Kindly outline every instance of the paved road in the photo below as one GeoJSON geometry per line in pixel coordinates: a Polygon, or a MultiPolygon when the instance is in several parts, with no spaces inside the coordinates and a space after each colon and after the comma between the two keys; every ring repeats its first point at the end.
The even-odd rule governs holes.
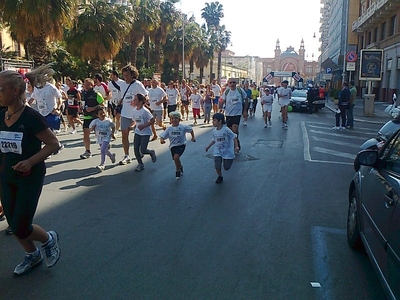
{"type": "MultiPolygon", "coordinates": [[[[25,276],[16,279],[11,271],[24,255],[13,238],[0,235],[1,280],[0,299],[348,299],[384,299],[381,287],[365,254],[352,251],[346,244],[347,187],[353,174],[351,155],[356,152],[356,147],[379,128],[378,124],[360,123],[359,129],[343,132],[341,136],[332,135],[333,115],[327,108],[314,115],[290,113],[288,131],[280,128],[278,107],[274,107],[273,128],[264,129],[260,115],[250,120],[247,127],[241,126],[242,153],[237,157],[230,171],[226,172],[224,184],[216,185],[212,158],[203,149],[209,141],[212,127],[199,125],[195,127],[197,143],[189,143],[182,159],[186,175],[177,182],[174,177],[174,168],[167,146],[154,141],[149,146],[157,151],[158,159],[153,165],[148,157],[144,161],[146,168],[143,172],[134,173],[135,163],[125,166],[111,166],[102,173],[98,173],[95,167],[99,163],[98,146],[92,145],[95,156],[87,160],[79,160],[79,154],[83,152],[82,135],[61,134],[59,139],[66,143],[66,149],[47,161],[48,171],[42,196],[35,221],[48,229],[56,229],[60,234],[62,255],[58,264],[51,270],[41,266],[25,276]],[[312,288],[311,282],[321,283],[321,288],[312,288]]],[[[111,148],[121,158],[122,150],[119,138],[111,148]]],[[[0,222],[0,231],[6,228],[5,222],[0,222]]]]}

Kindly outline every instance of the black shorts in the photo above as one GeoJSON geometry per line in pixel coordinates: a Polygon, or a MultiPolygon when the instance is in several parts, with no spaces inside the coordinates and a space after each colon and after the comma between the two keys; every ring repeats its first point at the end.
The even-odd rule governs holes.
{"type": "Polygon", "coordinates": [[[68,115],[73,117],[77,117],[78,115],[78,108],[74,108],[68,107],[68,115]]]}
{"type": "Polygon", "coordinates": [[[182,101],[182,105],[187,106],[189,105],[189,101],[182,101]]]}
{"type": "Polygon", "coordinates": [[[237,115],[235,116],[226,116],[226,123],[228,128],[232,128],[232,124],[233,126],[234,124],[239,126],[241,117],[241,115],[237,115]]]}
{"type": "Polygon", "coordinates": [[[83,128],[86,129],[84,128],[89,128],[90,123],[95,119],[84,119],[83,124],[83,128]]]}
{"type": "Polygon", "coordinates": [[[173,159],[174,157],[174,155],[177,154],[180,156],[184,153],[186,145],[181,145],[179,146],[175,146],[170,149],[172,157],[173,159]]]}

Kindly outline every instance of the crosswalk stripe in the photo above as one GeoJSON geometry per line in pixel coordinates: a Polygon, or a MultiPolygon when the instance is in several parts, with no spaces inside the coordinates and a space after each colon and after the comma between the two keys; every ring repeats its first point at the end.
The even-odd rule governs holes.
{"type": "Polygon", "coordinates": [[[324,142],[332,144],[344,146],[359,149],[359,145],[350,144],[346,142],[334,140],[333,139],[321,138],[315,136],[311,136],[312,140],[320,142],[324,142]]]}
{"type": "Polygon", "coordinates": [[[331,132],[326,131],[310,130],[310,132],[318,134],[321,134],[331,136],[340,137],[350,139],[355,139],[362,140],[364,141],[368,139],[368,137],[352,136],[331,132]]]}
{"type": "Polygon", "coordinates": [[[356,154],[351,154],[343,152],[333,150],[319,147],[314,147],[313,150],[320,153],[332,155],[340,157],[347,158],[354,160],[356,154]]]}
{"type": "MultiPolygon", "coordinates": [[[[351,129],[344,131],[347,133],[354,134],[363,134],[369,136],[376,136],[376,135],[378,131],[367,131],[372,129],[368,128],[363,128],[357,127],[357,129],[351,129]]],[[[308,127],[312,128],[323,129],[332,130],[331,128],[333,127],[329,126],[324,126],[308,125],[308,127]]]]}

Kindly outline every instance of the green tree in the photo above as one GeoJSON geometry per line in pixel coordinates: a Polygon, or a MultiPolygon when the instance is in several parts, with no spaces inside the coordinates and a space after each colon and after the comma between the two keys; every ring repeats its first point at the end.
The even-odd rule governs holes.
{"type": "Polygon", "coordinates": [[[78,12],[76,8],[77,0],[38,0],[34,1],[28,0],[2,0],[0,3],[0,11],[2,22],[8,27],[13,37],[16,41],[25,45],[28,56],[32,57],[36,65],[40,65],[44,63],[48,60],[48,55],[47,42],[62,39],[65,28],[71,26],[78,12]]]}
{"type": "Polygon", "coordinates": [[[89,60],[94,70],[98,73],[101,69],[102,61],[112,59],[118,53],[122,46],[123,42],[131,28],[134,18],[133,10],[128,7],[109,4],[104,1],[99,1],[94,0],[81,6],[81,12],[75,24],[69,33],[67,39],[68,50],[75,55],[84,59],[89,60]]]}
{"type": "Polygon", "coordinates": [[[226,30],[225,25],[221,25],[217,31],[217,47],[218,54],[217,67],[218,81],[222,80],[221,79],[221,73],[222,75],[221,68],[222,52],[227,49],[227,46],[230,42],[231,32],[226,30]]]}

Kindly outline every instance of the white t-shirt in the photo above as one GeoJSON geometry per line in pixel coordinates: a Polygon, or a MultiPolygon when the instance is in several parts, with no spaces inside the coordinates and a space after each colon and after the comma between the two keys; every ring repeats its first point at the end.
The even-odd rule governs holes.
{"type": "Polygon", "coordinates": [[[167,88],[166,91],[168,98],[168,105],[177,105],[177,103],[179,92],[174,88],[167,88]]]}
{"type": "Polygon", "coordinates": [[[272,106],[273,100],[273,95],[269,94],[268,97],[264,92],[261,98],[261,102],[263,106],[263,108],[267,109],[265,108],[272,106]]]}
{"type": "Polygon", "coordinates": [[[220,96],[221,92],[221,87],[217,84],[215,85],[211,84],[211,88],[214,93],[215,96],[218,97],[220,96]]]}
{"type": "Polygon", "coordinates": [[[183,87],[182,85],[180,88],[180,91],[181,101],[186,101],[188,100],[187,95],[189,88],[186,86],[183,87]]]}
{"type": "Polygon", "coordinates": [[[156,88],[152,88],[148,90],[148,95],[150,103],[150,107],[152,110],[156,110],[158,111],[163,110],[163,104],[161,103],[157,105],[155,103],[160,101],[167,95],[165,91],[161,88],[157,86],[156,88]]]}
{"type": "Polygon", "coordinates": [[[220,156],[224,159],[232,159],[235,157],[234,152],[234,140],[237,136],[233,131],[226,126],[225,125],[219,130],[216,128],[213,129],[213,139],[215,142],[214,147],[214,151],[213,155],[216,156],[220,156]]]}
{"type": "Polygon", "coordinates": [[[135,108],[134,107],[132,120],[135,122],[135,134],[142,135],[150,135],[152,134],[151,130],[151,126],[146,127],[141,130],[139,130],[138,126],[146,123],[153,118],[152,114],[147,108],[143,107],[139,110],[135,108]]]}
{"type": "Polygon", "coordinates": [[[189,133],[193,131],[192,127],[191,127],[187,125],[180,124],[176,127],[172,126],[168,127],[165,131],[160,134],[160,137],[164,139],[169,139],[170,143],[169,148],[171,149],[172,147],[179,146],[183,145],[187,143],[186,137],[186,133],[189,133]]]}
{"type": "Polygon", "coordinates": [[[133,111],[136,109],[130,105],[133,100],[135,95],[141,93],[139,94],[147,95],[148,93],[144,86],[141,82],[136,80],[136,81],[131,84],[127,84],[126,82],[121,83],[121,97],[125,94],[125,96],[122,102],[122,105],[121,116],[127,118],[131,119],[133,115],[133,111]],[[127,90],[126,95],[125,93],[127,90]]]}
{"type": "Polygon", "coordinates": [[[122,95],[120,91],[124,82],[124,81],[118,78],[118,79],[115,83],[119,86],[120,90],[117,89],[110,80],[108,83],[108,88],[111,92],[111,96],[110,101],[116,106],[121,99],[122,97],[122,95]]]}
{"type": "Polygon", "coordinates": [[[280,100],[287,101],[291,99],[292,94],[292,90],[289,88],[280,87],[278,90],[278,95],[280,95],[280,100]]]}
{"type": "Polygon", "coordinates": [[[228,116],[234,116],[241,115],[242,113],[242,105],[243,101],[247,96],[244,90],[242,88],[241,90],[241,94],[238,89],[232,90],[229,87],[228,92],[226,96],[226,91],[221,95],[221,99],[225,100],[225,115],[228,116]]]}
{"type": "Polygon", "coordinates": [[[199,109],[200,109],[201,105],[202,96],[198,94],[191,94],[189,98],[191,100],[192,108],[199,109]]]}
{"type": "Polygon", "coordinates": [[[104,141],[109,143],[111,139],[112,129],[116,125],[108,118],[103,119],[105,120],[101,120],[97,118],[98,119],[95,119],[90,123],[89,128],[91,128],[95,125],[95,134],[97,139],[97,143],[100,144],[104,141]]]}
{"type": "Polygon", "coordinates": [[[34,87],[34,90],[31,96],[31,98],[35,99],[37,105],[38,111],[42,116],[46,116],[50,114],[56,107],[57,109],[57,99],[62,97],[61,93],[54,85],[50,83],[47,83],[41,88],[34,87]]]}

